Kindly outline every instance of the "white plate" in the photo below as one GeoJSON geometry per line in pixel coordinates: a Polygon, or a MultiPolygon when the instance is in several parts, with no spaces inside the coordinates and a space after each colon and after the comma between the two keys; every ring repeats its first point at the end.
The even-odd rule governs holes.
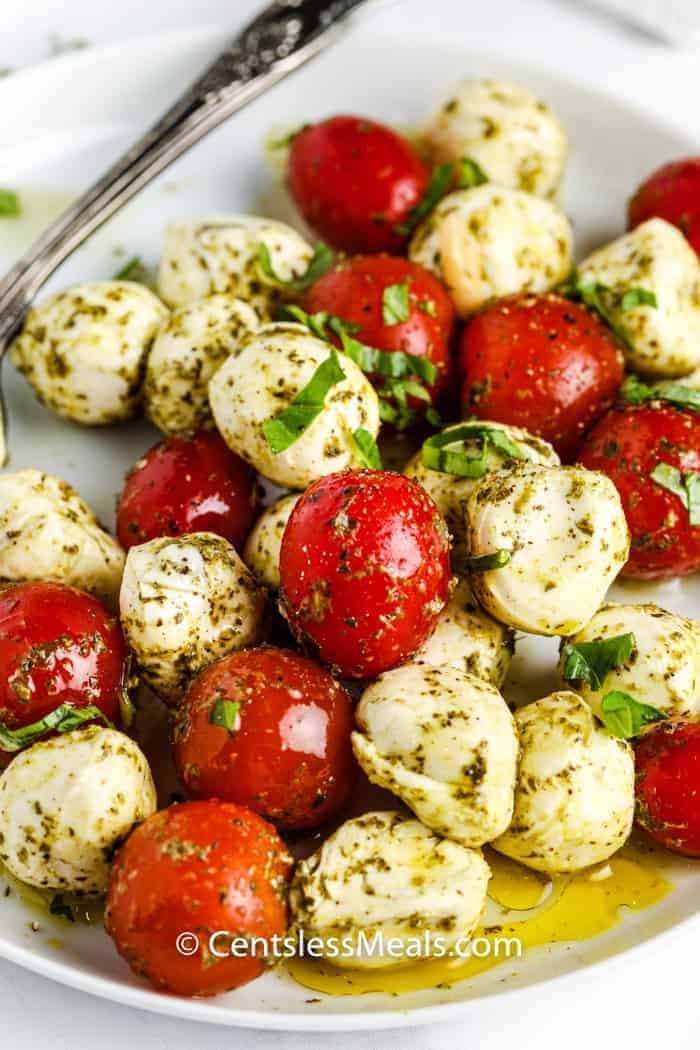
{"type": "MultiPolygon", "coordinates": [[[[155,263],[164,223],[177,216],[255,209],[270,187],[261,152],[262,141],[273,125],[290,125],[335,112],[360,112],[404,126],[418,122],[455,80],[469,73],[504,76],[527,83],[552,102],[574,141],[564,203],[573,217],[579,254],[622,230],[625,200],[639,179],[659,163],[697,148],[673,122],[653,117],[611,96],[499,58],[467,53],[461,47],[379,39],[368,28],[273,91],[204,142],[97,235],[54,279],[54,286],[111,275],[121,266],[115,250],[155,263]]],[[[650,939],[692,918],[700,905],[700,882],[690,863],[674,862],[675,891],[655,909],[626,915],[618,927],[593,941],[530,952],[515,970],[508,962],[466,984],[394,998],[378,995],[331,999],[308,992],[279,971],[216,1000],[182,1000],[157,993],[131,975],[102,931],[41,919],[39,931],[30,930],[34,915],[13,897],[0,899],[0,955],[48,977],[119,1002],[190,1019],[263,1028],[332,1030],[385,1027],[441,1020],[478,1008],[479,997],[508,994],[604,960],[612,967],[617,953],[637,946],[647,950],[650,939]]],[[[223,43],[214,31],[169,34],[67,57],[13,76],[0,85],[1,140],[0,185],[17,187],[25,201],[26,217],[0,224],[0,267],[9,264],[43,223],[106,166],[167,104],[223,43]]],[[[35,465],[72,482],[103,519],[110,522],[123,473],[157,437],[145,423],[86,432],[61,421],[39,407],[23,381],[8,369],[6,384],[11,420],[11,469],[35,465]]],[[[512,676],[532,700],[551,688],[555,644],[530,638],[522,646],[512,676]]],[[[684,614],[700,613],[700,583],[686,580],[656,587],[627,585],[621,592],[628,601],[652,600],[684,614]]]]}

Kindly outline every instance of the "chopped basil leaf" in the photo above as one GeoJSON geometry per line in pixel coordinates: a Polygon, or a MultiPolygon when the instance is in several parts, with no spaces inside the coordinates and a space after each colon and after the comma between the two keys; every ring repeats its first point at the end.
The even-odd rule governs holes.
{"type": "Polygon", "coordinates": [[[423,464],[430,469],[462,477],[481,478],[488,472],[488,449],[492,447],[510,459],[521,459],[525,458],[519,445],[512,441],[503,430],[480,423],[468,423],[449,429],[429,438],[424,442],[421,452],[423,464]],[[475,456],[468,455],[464,450],[452,449],[445,446],[459,443],[463,445],[470,440],[481,442],[480,453],[475,456]]]}
{"type": "Polygon", "coordinates": [[[382,311],[384,324],[390,326],[402,323],[408,320],[410,312],[409,295],[409,283],[405,282],[385,287],[382,297],[382,311]]]}
{"type": "Polygon", "coordinates": [[[664,462],[659,462],[651,473],[651,479],[663,488],[677,496],[681,501],[684,507],[688,508],[688,499],[686,489],[679,469],[664,462]]]}
{"type": "Polygon", "coordinates": [[[685,475],[684,482],[687,494],[688,506],[689,522],[691,526],[696,526],[700,525],[700,474],[691,472],[685,475]]]}
{"type": "Polygon", "coordinates": [[[325,398],[332,387],[345,378],[336,350],[333,348],[329,357],[318,366],[309,382],[296,396],[287,408],[278,416],[263,423],[262,428],[271,451],[276,455],[284,451],[294,444],[320,413],[323,409],[325,398]]]}
{"type": "Polygon", "coordinates": [[[504,549],[500,549],[496,552],[479,556],[469,556],[467,559],[468,568],[470,572],[475,573],[490,571],[502,568],[510,562],[512,552],[504,549]]]}
{"type": "Polygon", "coordinates": [[[75,916],[71,907],[65,900],[62,894],[56,894],[51,899],[49,907],[49,913],[55,916],[59,916],[71,922],[75,922],[75,916]]]}
{"type": "Polygon", "coordinates": [[[208,720],[210,724],[226,729],[231,734],[235,733],[237,719],[240,708],[240,703],[236,701],[231,701],[220,698],[216,700],[210,712],[208,720]]]}
{"type": "Polygon", "coordinates": [[[624,664],[629,660],[636,646],[635,634],[629,633],[591,642],[574,643],[566,643],[561,651],[564,659],[563,676],[565,680],[586,682],[592,689],[599,690],[611,670],[624,664]]]}
{"type": "Polygon", "coordinates": [[[635,287],[624,293],[620,302],[620,308],[624,313],[641,305],[647,305],[656,308],[658,305],[655,293],[640,287],[635,287]]]}
{"type": "Polygon", "coordinates": [[[417,305],[420,310],[433,318],[437,318],[437,308],[435,302],[430,299],[426,300],[418,301],[417,305]]]}
{"type": "Polygon", "coordinates": [[[395,232],[401,236],[410,234],[433,209],[448,190],[452,181],[454,173],[454,164],[448,163],[439,166],[434,169],[430,181],[422,198],[409,212],[404,223],[395,226],[395,232]]]}
{"type": "Polygon", "coordinates": [[[700,412],[700,390],[693,389],[685,386],[680,382],[665,380],[649,386],[633,375],[629,375],[622,384],[619,393],[622,399],[633,404],[639,404],[651,400],[662,400],[681,408],[700,412]]]}
{"type": "Polygon", "coordinates": [[[353,433],[353,439],[363,464],[366,468],[371,469],[382,470],[383,466],[379,450],[370,432],[363,428],[357,428],[353,433]]]}
{"type": "Polygon", "coordinates": [[[388,379],[400,379],[414,374],[430,385],[434,383],[437,375],[435,366],[426,358],[401,351],[383,351],[366,345],[351,336],[345,322],[338,318],[331,316],[329,320],[329,326],[340,338],[343,351],[360,367],[363,372],[376,374],[388,379]]]}
{"type": "Polygon", "coordinates": [[[155,286],[155,281],[154,276],[143,263],[139,256],[133,256],[114,276],[113,280],[120,280],[129,281],[145,285],[151,288],[155,286]]]}
{"type": "Polygon", "coordinates": [[[99,708],[93,705],[77,708],[65,702],[37,722],[14,730],[0,723],[0,749],[9,752],[16,752],[32,744],[51,731],[62,733],[73,731],[88,722],[99,720],[109,728],[115,728],[99,708]]]}
{"type": "Polygon", "coordinates": [[[267,148],[274,151],[284,149],[290,146],[296,137],[304,130],[310,126],[309,124],[304,124],[295,128],[279,138],[271,139],[267,142],[267,148]]]}
{"type": "Polygon", "coordinates": [[[280,310],[279,317],[282,320],[292,320],[298,323],[305,325],[316,337],[328,342],[328,338],[327,327],[332,316],[326,311],[320,311],[314,314],[309,314],[301,308],[292,304],[284,304],[280,310]]]}
{"type": "Polygon", "coordinates": [[[275,285],[293,292],[304,292],[329,269],[333,261],[333,253],[328,247],[322,244],[317,244],[314,249],[313,255],[304,274],[290,279],[284,279],[278,276],[273,269],[270,252],[265,242],[259,242],[258,247],[258,265],[264,276],[275,285]]]}
{"type": "Polygon", "coordinates": [[[473,188],[488,182],[488,177],[480,166],[473,158],[468,157],[464,157],[460,159],[458,166],[457,183],[458,188],[473,188]]]}
{"type": "Polygon", "coordinates": [[[622,691],[615,690],[608,693],[603,699],[601,705],[602,719],[606,727],[611,734],[622,739],[627,739],[638,735],[644,725],[650,724],[668,718],[665,714],[652,706],[641,703],[628,694],[622,691]]]}
{"type": "Polygon", "coordinates": [[[18,217],[21,213],[21,205],[19,197],[17,193],[8,189],[0,189],[0,217],[18,217]]]}

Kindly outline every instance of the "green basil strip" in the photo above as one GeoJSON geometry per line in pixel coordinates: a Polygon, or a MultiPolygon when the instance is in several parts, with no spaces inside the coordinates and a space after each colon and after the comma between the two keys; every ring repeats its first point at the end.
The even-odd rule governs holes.
{"type": "Polygon", "coordinates": [[[357,428],[353,433],[353,439],[361,460],[364,466],[369,469],[383,470],[383,466],[380,453],[375,441],[370,432],[363,428],[357,428]]]}
{"type": "MultiPolygon", "coordinates": [[[[597,280],[582,278],[575,266],[568,279],[558,288],[562,295],[582,303],[599,314],[608,325],[622,344],[630,349],[630,339],[623,327],[618,324],[613,315],[613,311],[605,300],[617,296],[610,287],[597,280]]],[[[639,305],[657,305],[654,293],[642,288],[632,288],[618,299],[622,313],[639,305]]]]}
{"type": "Polygon", "coordinates": [[[594,690],[600,689],[609,672],[615,668],[624,665],[630,658],[636,647],[636,640],[634,634],[629,633],[591,642],[568,643],[563,646],[562,652],[563,660],[563,676],[566,681],[585,682],[594,690]]]}
{"type": "Polygon", "coordinates": [[[115,728],[100,709],[93,705],[77,708],[68,703],[64,703],[35,723],[13,730],[4,724],[0,724],[0,749],[9,752],[16,752],[32,744],[49,732],[65,733],[75,730],[88,722],[100,720],[109,728],[115,728]]]}
{"type": "Polygon", "coordinates": [[[329,319],[329,326],[340,338],[343,351],[366,373],[373,373],[389,379],[398,379],[415,374],[430,386],[435,382],[437,374],[435,366],[426,358],[400,351],[384,351],[365,345],[350,335],[346,323],[340,319],[332,316],[329,319]]]}
{"type": "Polygon", "coordinates": [[[687,495],[689,520],[690,526],[696,526],[700,525],[700,475],[694,472],[690,472],[684,476],[684,483],[687,495]]]}
{"type": "Polygon", "coordinates": [[[437,318],[437,308],[435,302],[431,299],[418,301],[417,305],[420,310],[433,318],[437,318]]]}
{"type": "Polygon", "coordinates": [[[410,313],[409,288],[408,280],[400,284],[391,285],[384,288],[382,296],[382,314],[384,325],[391,326],[408,321],[410,313]]]}
{"type": "Polygon", "coordinates": [[[470,572],[474,573],[478,573],[500,569],[508,564],[511,560],[512,552],[504,549],[500,549],[496,552],[479,556],[468,556],[467,563],[470,572]]]}
{"type": "Polygon", "coordinates": [[[75,922],[75,916],[71,907],[65,900],[62,894],[55,894],[52,898],[49,905],[49,914],[56,916],[61,917],[70,922],[75,922]]]}
{"type": "Polygon", "coordinates": [[[624,313],[639,306],[646,305],[657,308],[658,304],[655,293],[640,287],[635,287],[624,293],[620,302],[620,308],[624,313]]]}
{"type": "Polygon", "coordinates": [[[154,276],[143,263],[139,256],[134,256],[115,274],[113,280],[120,280],[129,281],[145,285],[152,288],[155,284],[154,276]]]}
{"type": "Polygon", "coordinates": [[[507,458],[524,459],[525,457],[520,446],[510,439],[506,433],[500,429],[477,423],[459,425],[426,439],[421,450],[423,464],[430,469],[462,477],[477,478],[483,477],[487,471],[489,446],[495,448],[507,458]],[[444,446],[471,440],[482,441],[479,455],[469,456],[463,451],[448,448],[444,446]]]}
{"type": "Polygon", "coordinates": [[[637,376],[631,375],[625,379],[620,389],[619,394],[622,399],[633,404],[640,404],[646,401],[655,400],[662,400],[681,408],[693,411],[700,412],[700,391],[686,386],[679,382],[671,381],[661,381],[652,385],[648,385],[639,380],[637,376]]]}
{"type": "Polygon", "coordinates": [[[479,164],[472,158],[468,157],[464,157],[460,159],[458,166],[457,185],[459,189],[468,188],[473,188],[486,183],[490,180],[479,164]]]}
{"type": "Polygon", "coordinates": [[[210,712],[208,720],[209,724],[215,725],[225,729],[231,734],[235,733],[237,720],[240,709],[240,703],[236,701],[231,701],[220,698],[216,700],[210,712]]]}
{"type": "Polygon", "coordinates": [[[430,181],[422,198],[409,212],[404,222],[395,227],[395,232],[402,236],[409,235],[433,209],[448,190],[452,182],[455,168],[454,163],[446,163],[434,169],[430,181]]]}
{"type": "Polygon", "coordinates": [[[688,495],[679,469],[664,462],[659,462],[651,473],[650,476],[656,484],[677,496],[681,501],[684,507],[688,508],[688,495]]]}
{"type": "Polygon", "coordinates": [[[333,348],[329,357],[318,366],[309,382],[296,396],[287,408],[278,416],[263,423],[262,428],[271,451],[276,455],[283,452],[297,441],[323,409],[325,398],[332,387],[345,378],[336,350],[333,348]]]}
{"type": "Polygon", "coordinates": [[[326,245],[317,244],[314,249],[313,255],[304,274],[294,278],[286,279],[279,277],[273,269],[270,252],[265,242],[259,242],[258,247],[258,265],[263,275],[271,282],[279,287],[295,292],[302,292],[306,290],[320,278],[329,269],[333,262],[333,253],[326,245]]]}
{"type": "Polygon", "coordinates": [[[601,705],[602,719],[606,727],[611,734],[619,738],[628,739],[638,735],[644,726],[668,718],[665,714],[652,706],[641,703],[628,694],[622,691],[615,690],[608,693],[603,699],[601,705]]]}
{"type": "Polygon", "coordinates": [[[20,199],[17,193],[8,189],[0,189],[0,217],[18,217],[21,213],[21,206],[20,199]]]}

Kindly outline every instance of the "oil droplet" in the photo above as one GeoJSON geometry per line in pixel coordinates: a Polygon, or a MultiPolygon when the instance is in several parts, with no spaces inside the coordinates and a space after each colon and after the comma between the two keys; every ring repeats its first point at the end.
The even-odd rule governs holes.
{"type": "MultiPolygon", "coordinates": [[[[558,876],[550,880],[491,853],[489,859],[495,870],[490,896],[508,910],[501,924],[482,928],[475,935],[488,940],[494,947],[497,939],[518,938],[523,950],[556,943],[589,940],[618,924],[622,906],[637,911],[650,907],[667,895],[672,887],[648,852],[628,844],[608,862],[570,876],[558,876]],[[535,909],[533,915],[518,919],[516,912],[535,909]],[[544,905],[537,907],[545,895],[544,905]]],[[[305,958],[292,960],[287,966],[291,976],[304,987],[331,995],[356,995],[373,992],[396,995],[450,985],[475,976],[509,960],[506,951],[495,951],[482,957],[430,959],[392,969],[363,970],[339,968],[324,960],[305,958]]]]}

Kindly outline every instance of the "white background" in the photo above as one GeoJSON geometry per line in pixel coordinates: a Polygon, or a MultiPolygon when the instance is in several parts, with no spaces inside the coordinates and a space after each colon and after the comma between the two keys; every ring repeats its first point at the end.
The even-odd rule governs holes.
{"type": "MultiPolygon", "coordinates": [[[[290,1034],[234,1031],[165,1018],[112,1005],[43,980],[0,961],[0,1044],[11,1049],[92,1050],[215,1050],[228,1045],[253,1050],[325,1050],[329,1043],[341,1050],[473,1048],[559,1050],[588,1050],[591,1044],[669,1050],[697,1049],[700,1039],[700,1014],[695,947],[691,934],[681,934],[657,946],[653,955],[621,961],[619,968],[606,968],[602,977],[594,972],[517,998],[505,1006],[496,1000],[483,1003],[464,1024],[354,1035],[290,1034]]],[[[461,38],[466,48],[502,51],[570,73],[575,79],[617,83],[649,105],[686,106],[700,142],[700,109],[695,117],[700,79],[694,79],[695,87],[685,84],[667,47],[643,31],[609,19],[576,0],[403,0],[378,16],[378,25],[399,35],[404,30],[461,38]]],[[[79,37],[94,45],[153,31],[216,23],[233,28],[258,6],[254,0],[0,0],[0,68],[46,59],[55,36],[64,41],[79,37]]]]}

